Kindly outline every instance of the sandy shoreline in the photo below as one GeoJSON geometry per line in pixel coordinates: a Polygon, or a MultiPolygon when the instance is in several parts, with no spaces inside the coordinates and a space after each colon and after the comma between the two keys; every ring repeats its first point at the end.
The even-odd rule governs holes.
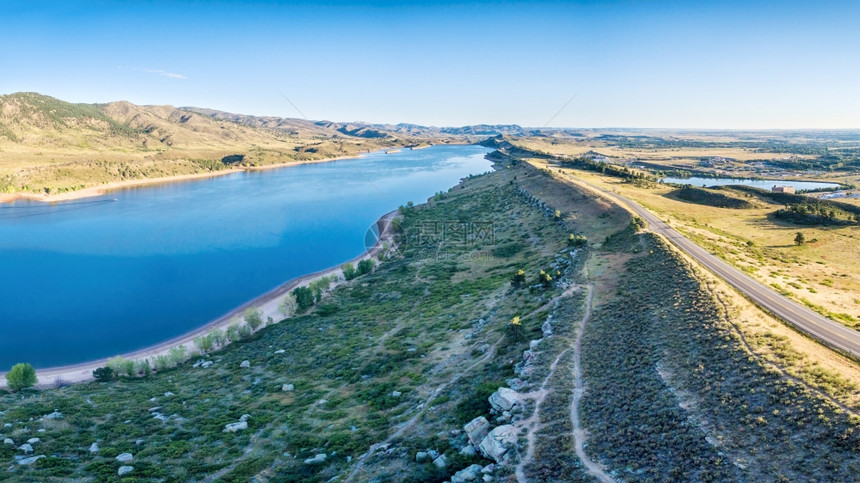
{"type": "Polygon", "coordinates": [[[102,196],[111,191],[145,186],[197,180],[222,176],[237,173],[253,171],[262,171],[311,164],[321,163],[358,158],[367,152],[354,155],[303,161],[299,161],[261,166],[237,168],[229,168],[218,171],[163,177],[138,179],[112,182],[96,186],[92,186],[79,190],[51,195],[31,193],[0,194],[0,204],[22,199],[49,203],[87,198],[91,197],[102,196]]]}
{"type": "MultiPolygon", "coordinates": [[[[205,335],[215,328],[225,330],[237,316],[241,321],[245,310],[252,307],[261,310],[264,321],[269,316],[277,323],[285,317],[278,311],[281,300],[295,288],[307,284],[316,279],[336,274],[342,277],[341,265],[375,257],[382,251],[386,242],[391,243],[393,239],[392,222],[400,212],[394,210],[380,218],[377,223],[380,235],[374,246],[364,253],[340,265],[292,279],[262,295],[235,308],[226,314],[192,331],[159,344],[121,355],[127,360],[151,359],[156,356],[166,354],[172,348],[185,345],[189,354],[196,351],[194,338],[205,335]]],[[[55,386],[58,382],[67,383],[82,382],[92,380],[92,371],[100,367],[104,367],[110,358],[103,358],[98,360],[71,365],[36,370],[39,383],[37,387],[46,388],[55,386]]],[[[6,387],[5,372],[0,374],[0,387],[6,387]]],[[[342,281],[332,286],[337,286],[342,281]]]]}

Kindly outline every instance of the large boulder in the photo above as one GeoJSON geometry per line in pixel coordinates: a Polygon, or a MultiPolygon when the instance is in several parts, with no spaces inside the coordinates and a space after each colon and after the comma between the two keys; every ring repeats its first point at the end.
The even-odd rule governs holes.
{"type": "Polygon", "coordinates": [[[502,462],[505,458],[507,452],[510,448],[515,446],[517,441],[517,431],[515,427],[511,425],[503,425],[495,428],[484,438],[478,448],[484,456],[497,462],[502,462]]]}
{"type": "Polygon", "coordinates": [[[40,459],[47,457],[44,455],[37,455],[35,456],[19,459],[18,458],[17,463],[20,465],[29,465],[34,463],[40,459]]]}
{"type": "Polygon", "coordinates": [[[134,467],[125,465],[126,466],[122,466],[118,469],[117,474],[119,476],[123,476],[127,474],[132,472],[134,469],[134,467]]]}
{"type": "Polygon", "coordinates": [[[322,454],[316,454],[314,457],[304,460],[305,465],[306,464],[319,464],[325,462],[328,456],[324,453],[320,453],[322,454]]]}
{"type": "Polygon", "coordinates": [[[235,432],[247,429],[249,424],[245,421],[241,421],[239,422],[226,424],[223,432],[235,432]]]}
{"type": "Polygon", "coordinates": [[[455,473],[451,478],[451,483],[463,483],[473,481],[477,481],[480,473],[482,469],[482,466],[477,464],[473,464],[468,467],[455,473]]]}
{"type": "Polygon", "coordinates": [[[480,444],[484,437],[488,434],[490,425],[487,419],[483,416],[479,416],[468,423],[463,428],[468,437],[470,443],[476,446],[480,444]]]}
{"type": "Polygon", "coordinates": [[[123,463],[128,463],[132,461],[134,456],[130,453],[122,453],[115,458],[118,462],[123,463]]]}
{"type": "Polygon", "coordinates": [[[433,462],[434,465],[439,468],[443,468],[447,466],[448,462],[447,459],[444,454],[443,454],[434,459],[433,462]]]}
{"type": "Polygon", "coordinates": [[[509,411],[519,400],[519,394],[515,391],[511,389],[503,387],[501,387],[489,397],[489,402],[493,408],[499,411],[509,411]]]}

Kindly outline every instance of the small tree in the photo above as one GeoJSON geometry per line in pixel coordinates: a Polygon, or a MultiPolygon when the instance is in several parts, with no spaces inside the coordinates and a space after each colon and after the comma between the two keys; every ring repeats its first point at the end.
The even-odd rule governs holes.
{"type": "Polygon", "coordinates": [[[252,332],[252,331],[251,327],[246,324],[244,324],[239,327],[238,331],[238,335],[240,339],[246,339],[251,336],[252,332]]]}
{"type": "Polygon", "coordinates": [[[516,287],[522,286],[525,282],[526,278],[526,274],[524,270],[522,269],[518,269],[514,275],[512,281],[513,285],[516,287]]]}
{"type": "Polygon", "coordinates": [[[154,363],[156,371],[164,371],[170,367],[170,359],[168,355],[162,355],[157,355],[154,359],[154,363]]]}
{"type": "Polygon", "coordinates": [[[239,340],[239,326],[238,322],[234,321],[228,327],[226,333],[226,339],[232,342],[239,340]]]}
{"type": "Polygon", "coordinates": [[[799,246],[805,244],[806,240],[804,234],[801,232],[797,232],[795,237],[794,239],[794,243],[799,246]]]}
{"type": "Polygon", "coordinates": [[[180,364],[186,360],[187,348],[183,345],[182,345],[171,348],[168,353],[168,357],[170,366],[175,366],[180,364]]]}
{"type": "Polygon", "coordinates": [[[304,312],[314,304],[314,298],[313,293],[311,289],[305,286],[295,288],[292,293],[296,300],[297,307],[299,312],[304,312]]]}
{"type": "Polygon", "coordinates": [[[365,259],[358,262],[357,270],[359,275],[363,275],[371,272],[375,266],[375,262],[371,259],[365,259]]]}
{"type": "Polygon", "coordinates": [[[511,320],[506,329],[508,336],[515,341],[519,341],[522,340],[524,334],[524,330],[520,320],[520,316],[514,316],[511,320]]]}
{"type": "Polygon", "coordinates": [[[351,280],[355,278],[357,274],[355,266],[351,263],[345,263],[341,268],[343,272],[345,280],[351,280]]]}
{"type": "Polygon", "coordinates": [[[212,338],[207,335],[203,336],[195,337],[194,341],[195,345],[199,348],[202,353],[208,352],[212,349],[213,343],[212,338]]]}
{"type": "Polygon", "coordinates": [[[247,308],[244,313],[244,318],[247,323],[251,328],[253,330],[255,330],[263,324],[262,313],[258,309],[254,308],[247,308]]]}
{"type": "Polygon", "coordinates": [[[285,317],[290,317],[295,313],[296,307],[296,303],[295,298],[292,294],[288,294],[283,298],[279,304],[279,310],[281,314],[285,317]]]}
{"type": "Polygon", "coordinates": [[[151,367],[148,359],[139,360],[135,361],[136,370],[137,374],[142,375],[145,377],[151,375],[151,367]]]}
{"type": "Polygon", "coordinates": [[[96,382],[108,382],[112,381],[117,377],[116,372],[112,368],[108,367],[102,367],[95,369],[92,374],[96,382]]]}
{"type": "Polygon", "coordinates": [[[11,390],[16,391],[31,387],[38,383],[35,370],[30,363],[18,363],[13,366],[9,372],[5,375],[8,386],[11,390]]]}

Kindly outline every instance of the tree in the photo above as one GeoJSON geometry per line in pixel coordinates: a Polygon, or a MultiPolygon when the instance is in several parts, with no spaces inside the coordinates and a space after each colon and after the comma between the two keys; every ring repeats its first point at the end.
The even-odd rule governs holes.
{"type": "Polygon", "coordinates": [[[365,259],[358,262],[357,270],[359,275],[363,275],[371,272],[375,266],[375,262],[371,259],[365,259]]]}
{"type": "Polygon", "coordinates": [[[110,382],[116,378],[116,372],[112,368],[108,367],[101,367],[96,369],[92,373],[95,381],[100,382],[110,382]]]}
{"type": "Polygon", "coordinates": [[[522,285],[526,279],[526,275],[524,270],[522,269],[518,269],[516,273],[514,274],[512,282],[515,287],[523,286],[522,285]]]}
{"type": "Polygon", "coordinates": [[[231,342],[239,340],[239,326],[238,322],[234,321],[228,327],[226,333],[226,338],[231,342]]]}
{"type": "Polygon", "coordinates": [[[18,363],[13,366],[9,372],[5,375],[8,386],[11,390],[16,391],[31,387],[38,383],[35,370],[30,363],[18,363]]]}
{"type": "Polygon", "coordinates": [[[583,247],[587,245],[587,238],[583,235],[579,235],[569,234],[568,240],[567,242],[569,247],[580,248],[578,247],[583,247]]]}
{"type": "Polygon", "coordinates": [[[805,244],[806,240],[804,234],[801,232],[797,232],[797,233],[794,239],[794,243],[799,246],[805,244]]]}
{"type": "Polygon", "coordinates": [[[299,312],[304,312],[314,304],[314,300],[313,291],[309,288],[305,286],[301,286],[293,290],[292,294],[294,295],[299,312]]]}
{"type": "Polygon", "coordinates": [[[293,315],[296,309],[296,304],[295,297],[291,294],[287,294],[282,300],[279,304],[279,310],[281,314],[285,317],[289,317],[293,315]]]}
{"type": "Polygon", "coordinates": [[[135,363],[135,367],[137,374],[142,375],[145,377],[149,376],[151,373],[151,368],[150,363],[148,359],[141,360],[137,360],[135,363]]]}
{"type": "Polygon", "coordinates": [[[257,309],[253,308],[247,308],[244,313],[244,318],[252,330],[256,330],[263,323],[262,316],[261,312],[257,309]]]}
{"type": "Polygon", "coordinates": [[[355,266],[351,263],[347,263],[341,266],[344,276],[345,280],[351,280],[355,278],[357,274],[355,266]]]}
{"type": "Polygon", "coordinates": [[[524,334],[524,330],[520,320],[520,316],[514,316],[506,328],[507,334],[510,338],[516,341],[522,340],[524,334]]]}

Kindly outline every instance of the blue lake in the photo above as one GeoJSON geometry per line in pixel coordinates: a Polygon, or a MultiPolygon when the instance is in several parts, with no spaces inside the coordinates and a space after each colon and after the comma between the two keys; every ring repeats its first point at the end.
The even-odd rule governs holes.
{"type": "Polygon", "coordinates": [[[114,191],[102,197],[50,204],[21,201],[0,206],[0,371],[18,362],[29,362],[38,368],[83,362],[140,349],[188,332],[294,277],[335,266],[364,252],[366,231],[382,215],[411,200],[419,204],[437,192],[447,190],[465,176],[490,171],[491,163],[483,157],[491,150],[478,146],[436,146],[425,149],[388,154],[377,152],[355,159],[228,175],[201,180],[114,191]]]}
{"type": "Polygon", "coordinates": [[[787,186],[793,186],[797,190],[808,190],[824,188],[837,188],[841,185],[834,183],[807,181],[777,180],[747,179],[723,178],[704,178],[700,177],[680,178],[668,177],[661,180],[667,183],[688,184],[695,186],[710,186],[739,185],[750,186],[770,190],[774,185],[787,186]]]}

